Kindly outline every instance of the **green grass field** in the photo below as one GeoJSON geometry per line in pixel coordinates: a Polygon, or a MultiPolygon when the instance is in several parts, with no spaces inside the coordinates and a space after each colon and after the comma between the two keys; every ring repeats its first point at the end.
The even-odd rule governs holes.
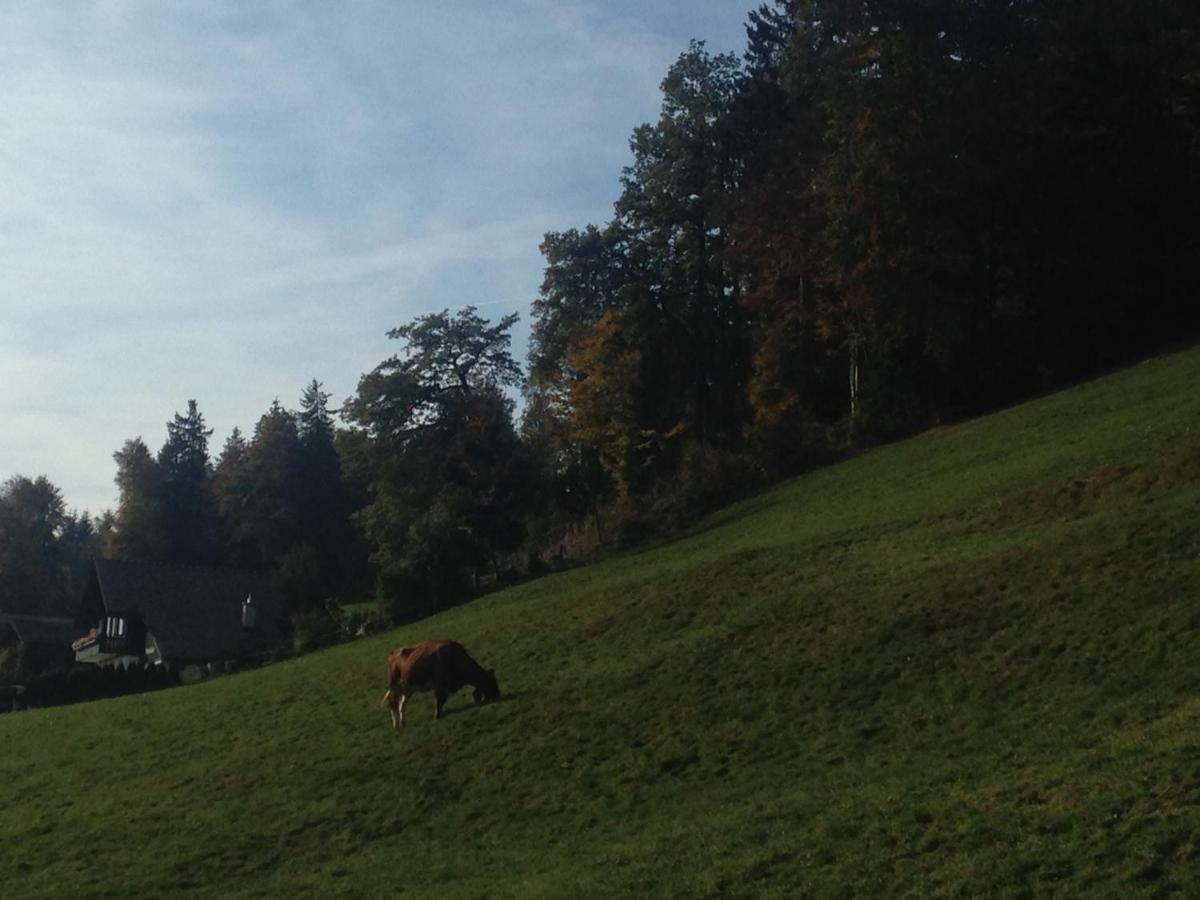
{"type": "Polygon", "coordinates": [[[1159,359],[982,420],[935,431],[811,474],[708,519],[682,541],[513,588],[408,628],[249,673],[162,693],[0,717],[0,896],[593,897],[1153,896],[1200,893],[1200,352],[1159,359]],[[504,702],[473,708],[468,691],[452,697],[445,720],[433,723],[431,697],[414,698],[404,733],[394,734],[380,705],[388,648],[428,637],[456,637],[499,675],[504,702]]]}

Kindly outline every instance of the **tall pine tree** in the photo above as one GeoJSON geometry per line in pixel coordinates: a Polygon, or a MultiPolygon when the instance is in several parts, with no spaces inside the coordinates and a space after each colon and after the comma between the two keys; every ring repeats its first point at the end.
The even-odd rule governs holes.
{"type": "Polygon", "coordinates": [[[208,451],[208,439],[213,431],[206,426],[195,400],[188,400],[187,415],[175,414],[172,421],[167,423],[167,438],[158,455],[158,461],[163,477],[163,493],[168,559],[173,562],[192,564],[212,564],[216,559],[217,509],[211,489],[211,466],[208,451]]]}

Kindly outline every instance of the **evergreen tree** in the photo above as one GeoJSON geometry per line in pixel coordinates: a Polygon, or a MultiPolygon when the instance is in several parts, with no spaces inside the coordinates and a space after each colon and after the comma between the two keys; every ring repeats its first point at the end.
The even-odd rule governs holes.
{"type": "Polygon", "coordinates": [[[243,506],[233,521],[235,539],[248,541],[256,547],[263,562],[277,565],[288,551],[300,544],[303,538],[304,478],[304,455],[295,415],[275,400],[258,422],[247,450],[245,483],[248,489],[243,506]]]}
{"type": "Polygon", "coordinates": [[[119,499],[111,540],[107,549],[113,558],[143,561],[162,561],[168,559],[170,550],[166,520],[164,478],[161,468],[140,437],[126,441],[122,449],[114,453],[117,470],[115,481],[119,490],[119,499]]]}
{"type": "Polygon", "coordinates": [[[335,430],[333,416],[328,407],[330,395],[322,389],[322,384],[315,379],[302,392],[300,411],[297,416],[297,428],[302,443],[318,452],[336,454],[333,448],[335,430]]]}
{"type": "Polygon", "coordinates": [[[263,561],[257,545],[245,525],[252,490],[249,465],[249,447],[240,429],[235,427],[226,441],[214,467],[212,483],[219,519],[221,555],[228,564],[236,568],[256,568],[263,561]]]}
{"type": "Polygon", "coordinates": [[[630,143],[635,160],[624,172],[614,220],[605,226],[547,234],[542,249],[547,260],[546,275],[534,307],[528,397],[547,433],[572,435],[577,452],[555,451],[560,499],[595,510],[597,500],[613,489],[622,496],[644,492],[675,467],[687,442],[736,445],[746,418],[747,320],[737,298],[740,287],[728,265],[727,196],[739,177],[729,127],[731,105],[736,95],[738,64],[732,56],[712,56],[697,42],[671,67],[663,83],[663,106],[659,121],[636,128],[630,143]],[[568,499],[567,483],[577,492],[568,499]]]}
{"type": "Polygon", "coordinates": [[[635,159],[622,175],[623,192],[615,207],[640,290],[626,292],[625,327],[641,331],[643,383],[653,394],[653,405],[645,410],[644,426],[663,433],[682,428],[697,442],[722,442],[736,438],[743,418],[745,318],[737,301],[737,288],[726,266],[727,237],[725,199],[736,183],[737,174],[731,155],[728,114],[736,92],[738,65],[733,55],[709,55],[700,43],[695,41],[669,70],[662,84],[663,102],[659,122],[636,128],[630,143],[635,159]]]}
{"type": "Polygon", "coordinates": [[[210,483],[211,471],[207,442],[213,431],[207,428],[195,400],[189,400],[186,416],[175,414],[172,421],[167,423],[167,438],[158,455],[158,463],[163,475],[163,490],[168,560],[179,563],[211,564],[215,559],[217,514],[210,483]]]}
{"type": "Polygon", "coordinates": [[[742,177],[729,199],[730,265],[740,289],[740,299],[751,323],[750,371],[746,397],[752,413],[751,436],[758,462],[774,475],[789,473],[822,450],[825,440],[819,426],[845,416],[848,405],[846,367],[841,347],[829,340],[819,313],[821,292],[819,260],[823,212],[813,187],[828,154],[823,117],[818,107],[809,44],[796,48],[801,4],[780,1],[750,12],[745,63],[731,111],[734,153],[742,177]]]}
{"type": "Polygon", "coordinates": [[[106,509],[93,522],[95,533],[95,550],[93,555],[103,558],[117,558],[115,549],[116,537],[116,515],[112,510],[106,509]]]}
{"type": "Polygon", "coordinates": [[[100,534],[97,524],[86,511],[81,514],[75,510],[65,515],[58,539],[59,551],[58,555],[62,569],[62,602],[60,607],[66,615],[74,616],[77,612],[92,561],[100,554],[100,534]]]}
{"type": "Polygon", "coordinates": [[[325,596],[338,596],[344,583],[356,542],[352,536],[349,518],[352,511],[337,448],[333,415],[328,408],[329,394],[322,390],[321,383],[314,379],[304,390],[297,418],[297,429],[301,448],[302,478],[305,487],[301,502],[302,524],[302,540],[313,548],[318,570],[317,579],[325,596]]]}

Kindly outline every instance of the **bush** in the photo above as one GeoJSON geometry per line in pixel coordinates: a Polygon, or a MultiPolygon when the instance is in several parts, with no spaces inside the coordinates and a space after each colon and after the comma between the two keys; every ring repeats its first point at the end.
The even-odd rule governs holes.
{"type": "Polygon", "coordinates": [[[677,470],[672,477],[659,483],[651,493],[649,505],[623,529],[623,541],[634,535],[640,540],[654,533],[679,531],[691,526],[704,515],[724,505],[747,496],[765,484],[764,473],[750,455],[727,449],[692,443],[684,448],[677,470]]]}
{"type": "Polygon", "coordinates": [[[291,618],[293,647],[296,653],[305,653],[336,644],[343,639],[343,617],[338,601],[334,598],[327,598],[324,603],[295,613],[291,618]]]}
{"type": "Polygon", "coordinates": [[[303,544],[292,548],[283,557],[280,562],[277,575],[288,609],[294,616],[319,607],[325,594],[321,587],[322,575],[321,561],[318,552],[311,545],[303,544]]]}
{"type": "Polygon", "coordinates": [[[848,418],[835,426],[824,425],[799,410],[773,421],[770,425],[756,424],[749,433],[748,451],[759,463],[765,480],[772,481],[791,476],[815,467],[832,463],[843,457],[854,441],[853,424],[848,418]]]}
{"type": "Polygon", "coordinates": [[[387,629],[387,624],[382,613],[377,607],[361,605],[357,608],[346,610],[343,615],[341,627],[343,638],[349,640],[360,636],[375,634],[387,629]]]}
{"type": "Polygon", "coordinates": [[[118,667],[80,665],[67,668],[54,669],[34,676],[26,681],[22,703],[32,707],[49,707],[146,692],[165,688],[179,683],[177,673],[164,666],[131,665],[118,667]]]}

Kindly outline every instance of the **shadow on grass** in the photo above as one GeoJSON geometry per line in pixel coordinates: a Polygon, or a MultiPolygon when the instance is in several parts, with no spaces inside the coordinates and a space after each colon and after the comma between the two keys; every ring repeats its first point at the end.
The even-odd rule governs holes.
{"type": "MultiPolygon", "coordinates": [[[[493,700],[482,703],[476,703],[472,701],[469,694],[464,694],[461,702],[455,703],[453,697],[448,700],[442,711],[442,719],[455,715],[490,706],[503,704],[521,696],[521,694],[504,692],[499,700],[493,700]]],[[[430,703],[432,708],[432,695],[430,695],[430,703]]],[[[432,720],[432,710],[429,716],[432,720]]]]}

